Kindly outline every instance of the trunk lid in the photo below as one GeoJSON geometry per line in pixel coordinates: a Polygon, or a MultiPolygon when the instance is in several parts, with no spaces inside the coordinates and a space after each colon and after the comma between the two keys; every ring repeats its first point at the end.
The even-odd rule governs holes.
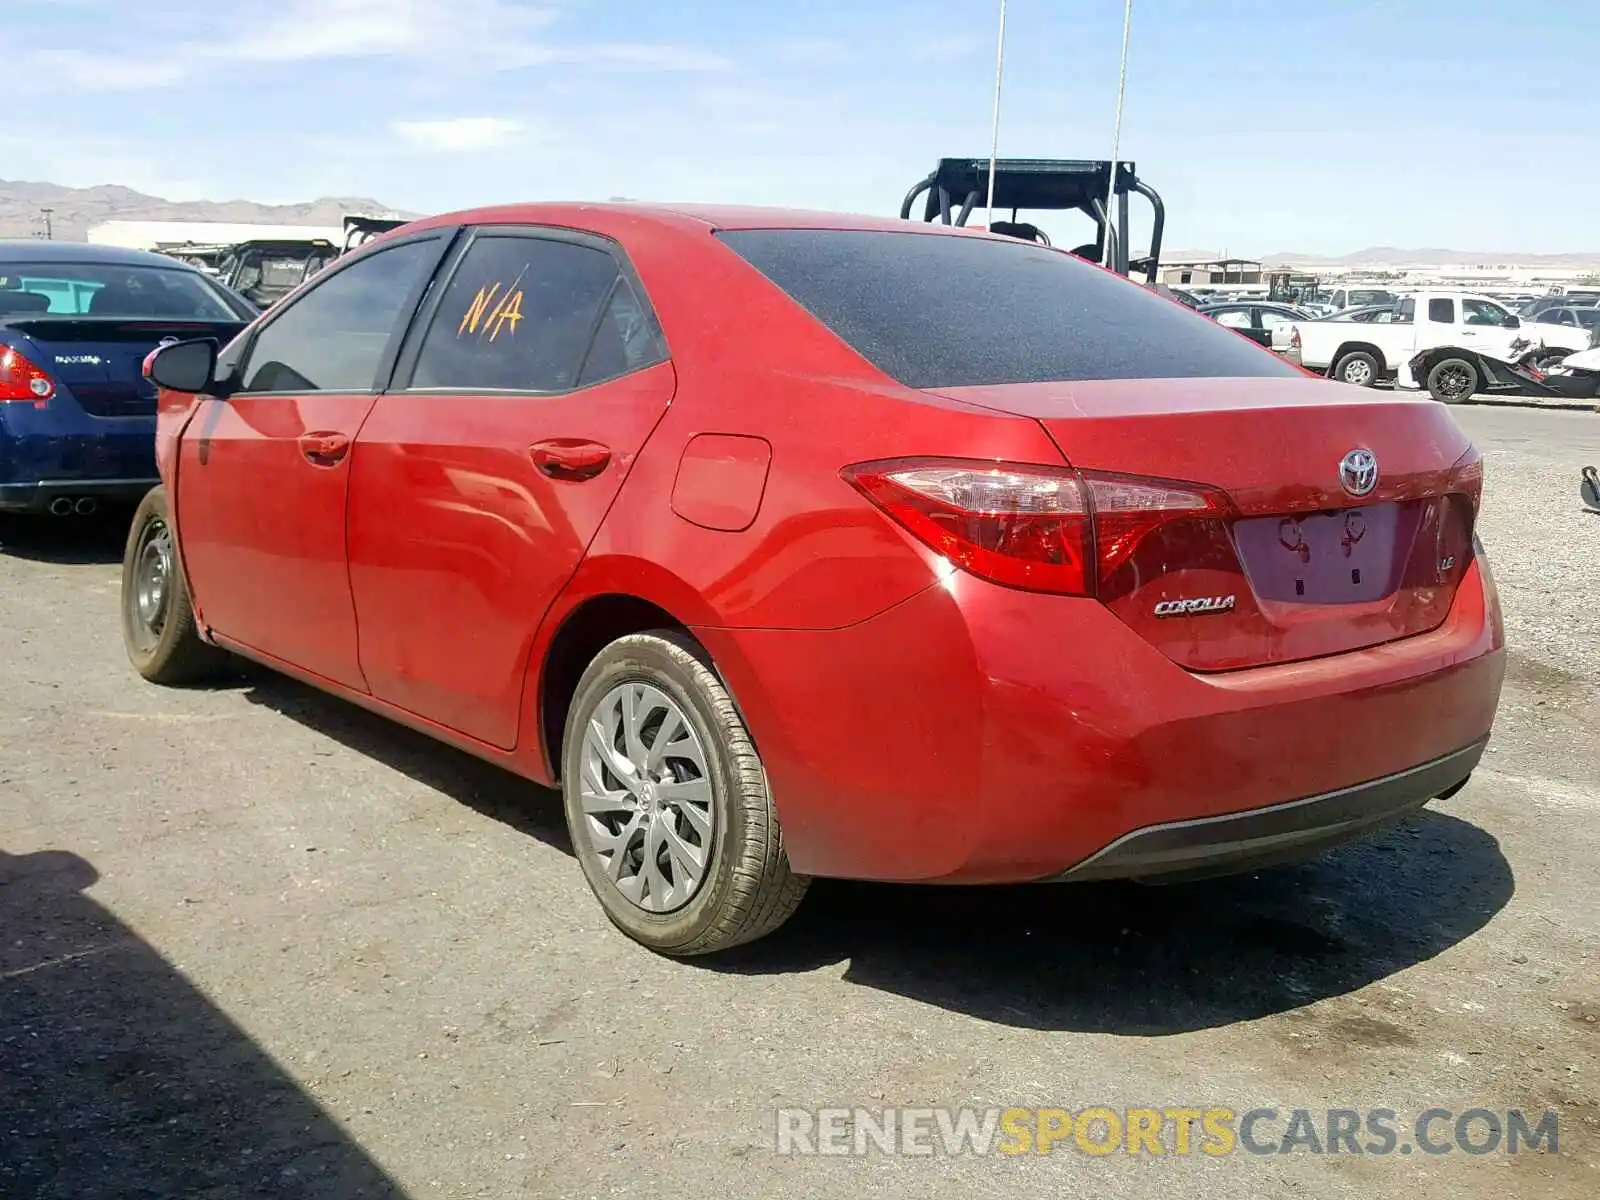
{"type": "Polygon", "coordinates": [[[45,315],[7,320],[0,324],[23,354],[54,378],[88,415],[107,418],[152,416],[156,410],[157,389],[143,376],[143,359],[165,339],[185,340],[212,336],[224,345],[246,327],[246,321],[105,318],[45,315]]]}
{"type": "Polygon", "coordinates": [[[1074,468],[1183,483],[1214,498],[1213,508],[1137,529],[1100,576],[1098,597],[1117,616],[1181,666],[1198,671],[1230,670],[1345,652],[1427,632],[1443,622],[1471,557],[1481,466],[1476,451],[1445,408],[1426,398],[1385,396],[1325,381],[1262,378],[1093,381],[940,389],[953,399],[1040,420],[1074,468]],[[1378,475],[1369,493],[1356,496],[1340,479],[1347,454],[1370,452],[1378,475]]]}

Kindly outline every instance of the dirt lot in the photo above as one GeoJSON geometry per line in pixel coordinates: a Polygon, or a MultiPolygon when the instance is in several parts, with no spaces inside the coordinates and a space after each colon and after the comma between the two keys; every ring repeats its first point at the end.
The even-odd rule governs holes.
{"type": "Polygon", "coordinates": [[[1179,890],[1099,887],[940,891],[820,883],[791,927],[732,958],[687,965],[653,957],[612,932],[581,883],[553,795],[262,672],[215,691],[169,692],[140,684],[118,645],[116,533],[13,529],[0,573],[0,1195],[67,1197],[957,1196],[1572,1197],[1600,1196],[1600,652],[1600,520],[1576,508],[1577,466],[1600,461],[1600,415],[1471,408],[1460,416],[1489,456],[1484,535],[1503,590],[1514,655],[1495,743],[1468,789],[1399,831],[1308,865],[1179,890]],[[1275,1141],[1293,1109],[1396,1109],[1403,1136],[1425,1108],[1559,1111],[1559,1154],[1083,1155],[1067,1139],[1048,1156],[802,1157],[775,1153],[777,1106],[989,1106],[1278,1108],[1257,1138],[1275,1141]]]}

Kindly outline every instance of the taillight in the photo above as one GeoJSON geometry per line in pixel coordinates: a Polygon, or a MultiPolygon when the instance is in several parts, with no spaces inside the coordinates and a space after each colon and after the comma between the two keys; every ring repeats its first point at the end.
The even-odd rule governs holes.
{"type": "Polygon", "coordinates": [[[1480,451],[1473,445],[1453,465],[1448,479],[1447,490],[1463,494],[1469,499],[1474,517],[1480,509],[1484,476],[1484,466],[1480,451]]]}
{"type": "Polygon", "coordinates": [[[1218,532],[1226,552],[1232,554],[1220,516],[1229,506],[1222,495],[1191,484],[1046,466],[945,459],[914,459],[862,464],[845,470],[844,477],[914,536],[968,572],[1005,586],[1106,599],[1124,591],[1122,576],[1141,573],[1136,559],[1156,547],[1158,571],[1187,558],[1194,549],[1193,529],[1203,529],[1202,542],[1210,543],[1218,532]]]}
{"type": "Polygon", "coordinates": [[[1229,537],[1225,518],[1233,507],[1222,493],[1193,484],[1090,472],[1081,473],[1089,489],[1094,517],[1099,582],[1095,594],[1106,603],[1121,598],[1146,582],[1175,568],[1237,570],[1237,554],[1229,537]]]}
{"type": "Polygon", "coordinates": [[[845,470],[844,477],[914,536],[970,573],[1006,586],[1078,595],[1090,595],[1092,542],[1084,490],[1077,473],[1069,469],[953,460],[922,459],[862,464],[845,470]]]}
{"type": "Polygon", "coordinates": [[[31,403],[38,408],[45,408],[55,391],[55,384],[44,371],[15,348],[7,347],[0,354],[0,403],[19,402],[31,403]]]}

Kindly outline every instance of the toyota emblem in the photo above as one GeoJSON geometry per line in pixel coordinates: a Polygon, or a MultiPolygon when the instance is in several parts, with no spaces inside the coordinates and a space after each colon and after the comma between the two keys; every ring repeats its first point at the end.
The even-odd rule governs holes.
{"type": "Polygon", "coordinates": [[[168,336],[163,338],[158,342],[157,349],[164,348],[178,343],[180,339],[174,336],[168,336]]]}
{"type": "Polygon", "coordinates": [[[1339,477],[1345,491],[1354,497],[1362,497],[1372,493],[1378,481],[1378,467],[1376,457],[1370,450],[1357,448],[1350,451],[1343,457],[1339,467],[1339,477]]]}

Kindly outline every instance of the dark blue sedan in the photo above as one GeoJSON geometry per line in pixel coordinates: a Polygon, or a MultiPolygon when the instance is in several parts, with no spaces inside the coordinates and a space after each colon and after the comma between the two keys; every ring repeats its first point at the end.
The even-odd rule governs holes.
{"type": "Polygon", "coordinates": [[[87,513],[104,503],[136,503],[157,481],[154,451],[156,392],[141,372],[145,355],[165,341],[211,336],[226,344],[257,314],[253,306],[199,271],[159,254],[89,244],[46,241],[0,241],[0,511],[87,513]]]}

